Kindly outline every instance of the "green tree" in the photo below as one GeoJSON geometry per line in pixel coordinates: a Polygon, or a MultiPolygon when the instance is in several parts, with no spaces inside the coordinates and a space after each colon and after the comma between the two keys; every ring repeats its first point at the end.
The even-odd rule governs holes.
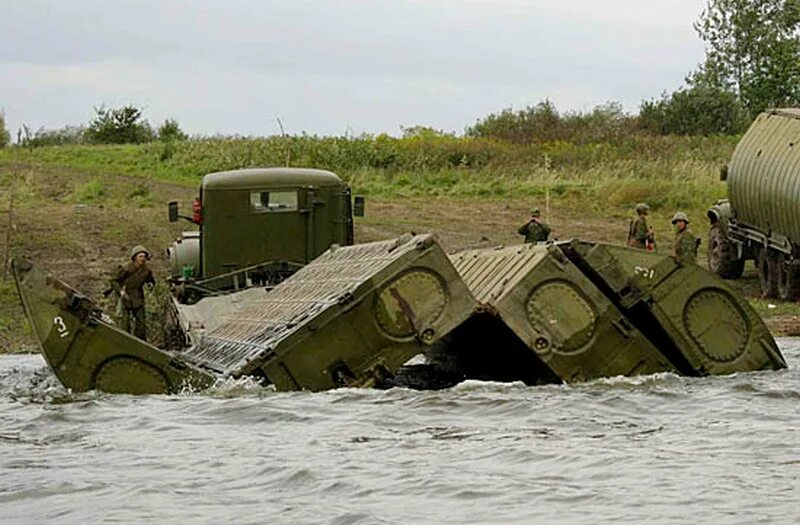
{"type": "Polygon", "coordinates": [[[504,109],[500,113],[492,114],[478,120],[476,124],[466,129],[466,135],[472,137],[481,137],[501,139],[519,143],[554,140],[557,136],[557,130],[561,122],[561,118],[555,105],[548,99],[533,106],[529,106],[522,110],[514,111],[510,108],[504,109]]]}
{"type": "Polygon", "coordinates": [[[664,135],[695,135],[736,134],[745,130],[750,121],[747,110],[733,93],[713,87],[701,85],[680,89],[669,95],[663,94],[661,100],[642,101],[639,117],[640,125],[649,131],[664,135]]]}
{"type": "Polygon", "coordinates": [[[412,138],[433,139],[441,137],[452,137],[455,135],[429,126],[420,125],[416,125],[408,127],[401,126],[402,138],[412,138]]]}
{"type": "Polygon", "coordinates": [[[128,105],[115,109],[109,109],[102,106],[95,108],[96,116],[90,123],[86,131],[86,137],[89,142],[100,144],[135,144],[149,142],[154,139],[154,133],[149,123],[142,118],[142,110],[132,105],[128,105]]]}
{"type": "Polygon", "coordinates": [[[4,112],[0,110],[0,147],[4,147],[10,144],[10,134],[6,127],[5,116],[4,112]]]}
{"type": "Polygon", "coordinates": [[[698,70],[690,74],[688,81],[691,86],[702,86],[734,93],[753,116],[767,108],[800,104],[800,0],[708,0],[708,4],[693,27],[706,45],[706,57],[698,70]]]}
{"type": "Polygon", "coordinates": [[[175,119],[166,119],[159,127],[157,133],[158,139],[161,141],[176,141],[186,140],[188,137],[186,133],[182,131],[178,123],[175,119]]]}

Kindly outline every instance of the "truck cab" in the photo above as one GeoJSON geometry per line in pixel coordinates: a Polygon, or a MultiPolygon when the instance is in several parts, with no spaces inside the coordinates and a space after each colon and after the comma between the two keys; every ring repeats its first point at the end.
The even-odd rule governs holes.
{"type": "MultiPolygon", "coordinates": [[[[191,216],[180,216],[177,202],[169,203],[169,218],[172,223],[183,217],[198,226],[197,230],[184,232],[167,250],[172,282],[179,287],[190,287],[196,292],[210,292],[237,289],[254,284],[273,284],[315,258],[334,244],[350,246],[353,242],[353,211],[350,188],[334,173],[324,170],[292,168],[259,168],[219,172],[205,175],[202,180],[199,195],[193,204],[191,216]]],[[[358,211],[363,211],[363,199],[357,198],[358,211]]]]}

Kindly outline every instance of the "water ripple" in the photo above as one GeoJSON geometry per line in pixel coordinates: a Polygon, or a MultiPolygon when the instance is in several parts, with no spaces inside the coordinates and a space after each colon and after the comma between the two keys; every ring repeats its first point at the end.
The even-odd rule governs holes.
{"type": "Polygon", "coordinates": [[[318,393],[280,393],[251,380],[223,381],[202,392],[185,391],[175,396],[114,396],[93,392],[75,395],[61,387],[37,355],[0,356],[0,522],[191,522],[376,524],[397,523],[682,523],[700,521],[711,523],[798,523],[800,516],[796,502],[800,489],[800,340],[780,340],[790,366],[789,370],[690,379],[672,374],[610,378],[577,385],[555,385],[532,388],[523,385],[470,381],[444,391],[342,389],[318,393]]]}

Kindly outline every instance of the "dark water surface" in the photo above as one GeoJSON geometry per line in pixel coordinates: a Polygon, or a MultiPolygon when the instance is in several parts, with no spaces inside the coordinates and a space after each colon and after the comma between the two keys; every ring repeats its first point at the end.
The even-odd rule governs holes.
{"type": "Polygon", "coordinates": [[[323,393],[279,393],[244,382],[222,385],[208,392],[175,396],[72,395],[64,390],[37,355],[0,355],[0,523],[158,522],[171,523],[497,523],[800,523],[800,339],[780,340],[790,370],[698,379],[665,375],[604,380],[576,386],[526,387],[522,385],[470,382],[445,391],[379,391],[344,389],[323,393]]]}

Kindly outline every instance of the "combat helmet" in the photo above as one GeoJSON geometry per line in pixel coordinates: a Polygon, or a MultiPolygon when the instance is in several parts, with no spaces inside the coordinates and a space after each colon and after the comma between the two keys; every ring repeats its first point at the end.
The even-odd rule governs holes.
{"type": "Polygon", "coordinates": [[[530,213],[532,217],[533,216],[537,216],[536,217],[540,216],[540,211],[539,209],[534,207],[535,208],[532,208],[530,213]]]}
{"type": "Polygon", "coordinates": [[[145,247],[141,245],[137,245],[132,248],[130,256],[131,260],[135,259],[136,255],[140,253],[144,253],[148,261],[151,257],[150,253],[145,247]]]}
{"type": "Polygon", "coordinates": [[[689,220],[687,216],[684,212],[676,212],[673,217],[671,221],[673,225],[675,224],[679,221],[684,221],[687,225],[689,222],[689,220]]]}
{"type": "Polygon", "coordinates": [[[650,208],[648,204],[644,203],[639,203],[635,206],[635,210],[637,214],[641,214],[643,212],[648,212],[650,208]]]}

